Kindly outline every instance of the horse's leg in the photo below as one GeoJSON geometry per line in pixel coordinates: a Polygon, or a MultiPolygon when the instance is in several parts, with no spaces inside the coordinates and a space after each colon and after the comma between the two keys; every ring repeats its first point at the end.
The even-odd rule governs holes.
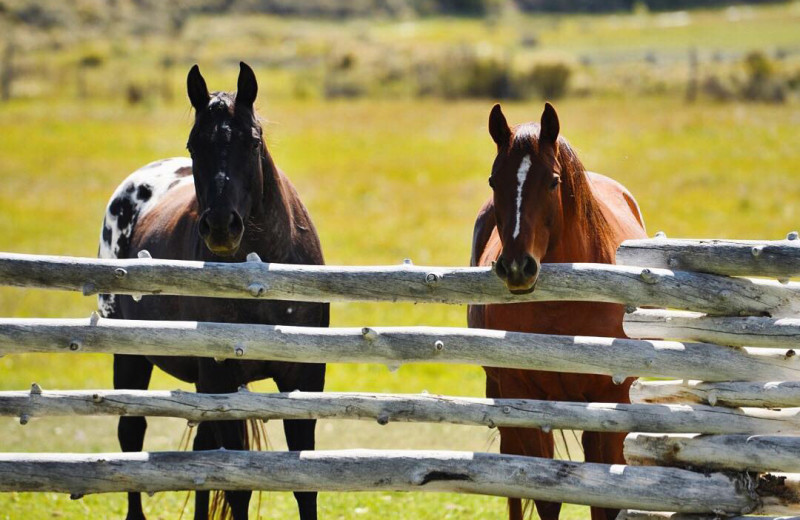
{"type": "MultiPolygon", "coordinates": [[[[582,436],[582,442],[586,462],[593,462],[611,464],[624,464],[625,460],[623,454],[623,442],[627,434],[623,432],[611,432],[607,433],[591,432],[584,432],[582,436]]],[[[614,520],[619,513],[619,509],[612,509],[596,507],[591,507],[591,516],[592,520],[614,520]]]]}
{"type": "MultiPolygon", "coordinates": [[[[552,459],[554,454],[554,440],[552,432],[545,433],[538,429],[528,428],[507,428],[499,427],[501,440],[500,447],[500,453],[507,454],[548,458],[552,459]]],[[[536,500],[534,501],[538,514],[542,520],[558,520],[562,503],[536,500]]],[[[518,499],[509,499],[509,520],[523,520],[522,500],[518,499]]]]}
{"type": "MultiPolygon", "coordinates": [[[[206,421],[200,423],[193,445],[193,451],[213,450],[222,447],[228,450],[240,450],[244,449],[245,421],[206,421]]],[[[225,491],[225,499],[230,507],[234,520],[244,519],[248,518],[248,509],[252,491],[225,491]]],[[[210,491],[197,491],[195,495],[195,520],[208,520],[210,491]]]]}
{"type": "MultiPolygon", "coordinates": [[[[193,444],[193,451],[200,451],[216,449],[217,448],[214,437],[214,433],[210,422],[202,422],[197,426],[197,430],[193,444]]],[[[195,511],[194,516],[195,520],[208,520],[209,500],[209,491],[196,490],[195,495],[195,511]]]]}
{"type": "MultiPolygon", "coordinates": [[[[325,364],[298,364],[295,369],[275,379],[276,384],[281,392],[290,392],[295,390],[321,392],[324,388],[325,364]]],[[[316,420],[284,420],[283,423],[288,449],[292,451],[315,450],[315,432],[316,420]]],[[[317,520],[317,492],[293,492],[298,505],[300,520],[317,520]]]]}
{"type": "MultiPolygon", "coordinates": [[[[625,464],[623,449],[624,442],[627,432],[584,432],[582,442],[584,448],[586,461],[608,464],[625,464]]],[[[608,384],[603,391],[591,396],[592,401],[605,402],[630,403],[629,390],[634,378],[629,378],[621,385],[608,384]]],[[[619,509],[596,508],[591,508],[592,520],[614,520],[619,513],[619,509]]]]}
{"type": "MultiPolygon", "coordinates": [[[[526,428],[510,428],[500,427],[500,453],[506,454],[532,456],[548,458],[553,458],[554,452],[554,440],[552,432],[544,433],[540,429],[526,428]]],[[[533,501],[542,520],[557,520],[560,512],[561,503],[542,501],[533,501]]],[[[501,395],[500,385],[495,378],[487,373],[486,386],[486,394],[489,398],[512,397],[526,397],[513,392],[514,395],[501,395]]],[[[523,520],[523,508],[521,498],[508,498],[509,520],[523,520]]],[[[541,396],[526,396],[530,398],[544,398],[541,396]]]]}
{"type": "MultiPolygon", "coordinates": [[[[153,366],[144,356],[128,355],[114,355],[113,370],[113,389],[146,390],[150,382],[153,366]]],[[[119,418],[117,434],[120,445],[123,452],[138,452],[142,450],[147,423],[145,417],[123,417],[119,418]]],[[[141,520],[145,518],[142,510],[141,494],[137,492],[128,494],[128,505],[127,520],[141,520]]]]}
{"type": "MultiPolygon", "coordinates": [[[[245,450],[246,425],[245,421],[232,421],[205,421],[200,423],[193,447],[194,451],[213,450],[221,447],[227,450],[245,450]]],[[[199,359],[199,375],[196,387],[198,392],[207,393],[233,393],[238,391],[239,382],[234,376],[234,372],[224,363],[220,364],[210,359],[199,359]]],[[[252,491],[225,491],[225,499],[230,507],[234,520],[246,519],[248,515],[248,509],[252,491]]],[[[197,491],[195,502],[195,520],[208,520],[209,491],[197,491]]]]}
{"type": "MultiPolygon", "coordinates": [[[[507,499],[510,520],[518,520],[523,518],[522,500],[518,498],[509,498],[507,499]]],[[[486,397],[495,398],[500,396],[499,385],[495,379],[487,373],[486,380],[486,397]]],[[[504,435],[505,428],[499,428],[501,442],[500,453],[509,453],[512,448],[511,433],[504,435]]],[[[522,451],[520,447],[518,451],[522,451]]]]}

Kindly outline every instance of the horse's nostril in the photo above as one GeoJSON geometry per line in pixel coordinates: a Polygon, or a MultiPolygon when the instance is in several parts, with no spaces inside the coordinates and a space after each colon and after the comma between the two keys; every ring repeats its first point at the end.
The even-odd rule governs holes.
{"type": "Polygon", "coordinates": [[[526,277],[531,278],[535,277],[538,273],[539,269],[539,263],[531,256],[529,255],[524,258],[523,273],[526,277]]]}
{"type": "Polygon", "coordinates": [[[231,212],[229,223],[229,230],[231,234],[237,236],[242,233],[244,229],[243,220],[237,212],[231,212]]]}
{"type": "Polygon", "coordinates": [[[508,275],[508,267],[502,255],[496,262],[495,267],[495,271],[498,276],[502,279],[507,279],[508,275]]]}
{"type": "Polygon", "coordinates": [[[211,230],[206,215],[200,217],[198,225],[198,231],[201,238],[207,238],[210,234],[211,230]]]}

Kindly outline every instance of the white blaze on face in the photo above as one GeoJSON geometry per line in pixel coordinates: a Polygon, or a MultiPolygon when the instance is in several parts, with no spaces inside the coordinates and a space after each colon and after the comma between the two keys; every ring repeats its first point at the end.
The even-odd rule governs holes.
{"type": "Polygon", "coordinates": [[[518,185],[517,186],[516,209],[516,222],[513,234],[513,238],[516,239],[520,232],[522,197],[522,192],[524,184],[531,166],[531,160],[529,155],[525,155],[520,164],[517,174],[518,185]]]}

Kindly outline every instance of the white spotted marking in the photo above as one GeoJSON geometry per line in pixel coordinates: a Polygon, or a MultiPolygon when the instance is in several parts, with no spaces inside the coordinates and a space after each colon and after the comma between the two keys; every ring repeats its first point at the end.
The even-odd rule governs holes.
{"type": "MultiPolygon", "coordinates": [[[[185,167],[191,168],[193,162],[188,158],[171,158],[149,164],[137,170],[130,175],[120,184],[111,197],[107,206],[100,237],[100,243],[98,253],[98,258],[116,258],[120,257],[119,240],[123,236],[130,239],[137,221],[155,207],[166,192],[175,187],[181,185],[194,183],[192,175],[177,175],[177,171],[185,167]],[[110,209],[113,201],[126,199],[131,205],[131,215],[127,215],[127,222],[122,229],[118,221],[118,215],[113,215],[110,209]],[[142,201],[138,196],[139,186],[147,185],[150,191],[150,197],[142,201]],[[102,231],[107,228],[111,231],[108,239],[104,238],[102,231]]],[[[113,312],[115,304],[114,295],[108,295],[100,294],[99,299],[99,310],[102,317],[107,317],[113,312]]]]}
{"type": "Polygon", "coordinates": [[[516,208],[516,222],[513,234],[513,238],[516,239],[520,233],[522,198],[522,192],[524,184],[531,166],[531,160],[529,154],[523,157],[517,172],[517,179],[518,183],[517,187],[516,208]]]}

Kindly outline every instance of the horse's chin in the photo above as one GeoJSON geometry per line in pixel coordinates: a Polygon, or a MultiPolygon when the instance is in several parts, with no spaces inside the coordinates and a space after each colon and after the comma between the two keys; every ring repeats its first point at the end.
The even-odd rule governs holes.
{"type": "Polygon", "coordinates": [[[515,295],[523,295],[532,293],[535,289],[535,283],[528,288],[510,288],[509,286],[509,292],[515,295]]]}
{"type": "Polygon", "coordinates": [[[217,256],[224,257],[233,257],[239,250],[241,241],[237,240],[235,244],[231,245],[224,245],[210,244],[206,241],[206,246],[210,252],[217,256]]]}
{"type": "Polygon", "coordinates": [[[518,285],[512,285],[505,283],[510,293],[516,295],[524,295],[532,293],[535,289],[538,281],[538,278],[531,281],[529,285],[520,286],[518,285]]]}

